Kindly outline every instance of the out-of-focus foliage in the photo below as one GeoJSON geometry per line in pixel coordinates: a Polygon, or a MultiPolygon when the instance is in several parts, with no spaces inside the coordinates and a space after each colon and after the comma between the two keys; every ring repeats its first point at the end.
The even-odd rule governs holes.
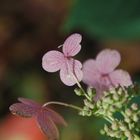
{"type": "Polygon", "coordinates": [[[7,113],[9,105],[18,97],[23,96],[21,97],[26,97],[38,100],[43,102],[51,96],[48,91],[47,86],[48,81],[51,82],[44,75],[48,74],[43,70],[41,65],[42,57],[47,50],[57,47],[59,41],[61,42],[62,37],[59,33],[60,27],[66,14],[68,2],[63,0],[58,1],[56,0],[52,1],[48,0],[5,0],[1,0],[0,3],[0,117],[2,117],[7,113]],[[58,9],[58,4],[60,4],[58,9]]]}
{"type": "Polygon", "coordinates": [[[138,0],[118,0],[114,1],[110,0],[77,0],[75,5],[73,9],[72,9],[66,25],[66,29],[71,30],[75,29],[79,29],[81,31],[85,31],[85,32],[93,37],[93,36],[97,37],[101,39],[140,39],[140,7],[139,9],[140,1],[138,0]]]}
{"type": "Polygon", "coordinates": [[[62,140],[72,140],[70,139],[79,140],[108,140],[108,138],[106,136],[100,135],[100,131],[99,130],[104,126],[102,125],[106,122],[104,120],[93,117],[87,117],[77,116],[73,114],[70,114],[71,117],[68,120],[68,124],[69,124],[67,128],[68,129],[63,129],[61,136],[62,134],[62,140]],[[72,133],[69,133],[70,132],[72,133]]]}

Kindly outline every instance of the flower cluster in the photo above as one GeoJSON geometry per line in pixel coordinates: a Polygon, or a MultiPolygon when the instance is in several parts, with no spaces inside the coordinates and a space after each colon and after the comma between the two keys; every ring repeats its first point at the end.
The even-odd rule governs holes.
{"type": "Polygon", "coordinates": [[[132,81],[130,75],[125,71],[121,69],[114,70],[119,65],[121,58],[119,52],[115,50],[106,49],[102,51],[101,51],[97,56],[95,60],[94,59],[90,59],[85,62],[84,61],[83,68],[83,82],[87,84],[87,85],[91,87],[96,88],[97,95],[96,96],[96,100],[98,99],[102,96],[103,92],[104,91],[105,91],[112,87],[116,87],[119,86],[119,85],[128,87],[128,86],[132,85],[132,81]]]}
{"type": "Polygon", "coordinates": [[[11,112],[22,117],[35,117],[41,128],[44,133],[48,136],[50,140],[59,139],[59,134],[55,124],[59,124],[66,125],[64,119],[58,114],[54,111],[48,108],[47,105],[52,104],[62,105],[68,107],[78,110],[78,113],[83,116],[91,116],[102,117],[111,124],[105,124],[103,129],[101,130],[101,134],[104,134],[112,138],[116,138],[124,140],[126,139],[131,140],[140,140],[140,124],[140,113],[138,105],[135,103],[131,103],[133,98],[137,96],[136,92],[136,87],[133,83],[129,74],[129,73],[121,69],[116,69],[120,63],[121,59],[120,53],[116,50],[106,49],[102,51],[97,55],[96,59],[90,59],[84,62],[83,67],[81,62],[73,58],[82,49],[80,44],[83,37],[79,34],[75,33],[68,37],[64,42],[59,48],[62,47],[62,52],[54,50],[48,52],[43,56],[42,61],[42,66],[45,71],[50,72],[55,72],[60,70],[60,78],[63,83],[68,86],[72,86],[77,84],[78,88],[73,91],[79,96],[83,96],[83,107],[78,107],[73,105],[60,102],[53,101],[47,103],[42,106],[30,100],[22,98],[19,98],[20,103],[13,104],[10,108],[11,112]],[[87,86],[87,90],[83,89],[80,83],[82,80],[87,86]],[[122,117],[121,119],[115,116],[118,112],[122,117]]]}

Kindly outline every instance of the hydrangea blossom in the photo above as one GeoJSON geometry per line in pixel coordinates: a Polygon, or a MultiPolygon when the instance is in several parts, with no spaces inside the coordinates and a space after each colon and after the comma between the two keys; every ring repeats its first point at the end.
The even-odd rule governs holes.
{"type": "Polygon", "coordinates": [[[74,34],[73,34],[67,38],[62,46],[62,53],[58,51],[53,50],[46,53],[43,57],[42,62],[42,66],[44,69],[45,70],[49,72],[55,72],[59,70],[60,70],[60,75],[61,81],[65,84],[69,86],[73,86],[77,81],[81,81],[83,76],[82,69],[81,71],[82,66],[81,62],[72,58],[74,56],[81,50],[81,46],[80,43],[82,39],[81,35],[76,33],[74,34]]]}
{"type": "Polygon", "coordinates": [[[97,55],[96,59],[90,59],[86,61],[83,65],[83,82],[89,86],[95,88],[97,93],[96,98],[97,99],[101,97],[104,90],[107,90],[112,87],[117,87],[118,85],[123,86],[127,86],[125,87],[132,85],[132,81],[130,75],[125,71],[121,69],[119,69],[115,70],[115,69],[119,64],[121,60],[121,57],[118,51],[109,49],[106,49],[102,51],[97,55]]]}
{"type": "Polygon", "coordinates": [[[33,101],[33,100],[22,98],[18,98],[18,100],[22,103],[16,103],[10,106],[10,108],[9,108],[12,113],[19,116],[27,118],[31,117],[35,117],[39,125],[39,126],[44,133],[45,134],[47,135],[49,140],[58,140],[59,138],[59,133],[57,128],[55,124],[55,123],[58,124],[65,125],[66,127],[66,123],[62,116],[60,115],[56,112],[49,108],[45,106],[40,105],[40,104],[33,101]]]}

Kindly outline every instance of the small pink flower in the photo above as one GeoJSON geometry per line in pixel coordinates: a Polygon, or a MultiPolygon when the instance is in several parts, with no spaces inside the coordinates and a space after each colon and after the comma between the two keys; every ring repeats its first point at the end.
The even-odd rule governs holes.
{"type": "Polygon", "coordinates": [[[16,103],[10,106],[9,108],[11,112],[12,113],[21,117],[27,118],[34,117],[36,120],[40,128],[48,138],[50,140],[58,140],[59,138],[59,134],[58,130],[56,126],[56,124],[60,124],[65,126],[67,125],[65,121],[61,115],[60,115],[56,112],[49,108],[45,106],[40,105],[40,104],[35,102],[32,100],[24,98],[19,98],[17,99],[21,102],[20,103],[16,103]]]}
{"type": "Polygon", "coordinates": [[[74,56],[81,50],[81,46],[80,43],[82,39],[81,35],[76,33],[74,34],[73,34],[67,38],[62,46],[63,46],[62,51],[64,52],[62,53],[58,51],[53,50],[46,53],[43,57],[42,62],[42,66],[44,69],[45,70],[49,72],[55,72],[59,70],[60,70],[60,77],[63,83],[69,86],[73,86],[77,81],[81,81],[83,76],[82,69],[81,71],[82,66],[81,62],[72,58],[74,56]]]}
{"type": "Polygon", "coordinates": [[[114,50],[106,49],[102,51],[97,55],[97,56],[95,60],[94,59],[90,59],[86,61],[83,65],[83,82],[89,86],[95,88],[97,92],[96,99],[100,98],[102,96],[102,92],[105,90],[107,90],[112,87],[116,87],[120,85],[121,86],[127,86],[125,87],[132,85],[132,81],[130,76],[129,73],[123,70],[119,69],[115,70],[115,69],[119,64],[121,60],[121,57],[118,51],[114,50]]]}

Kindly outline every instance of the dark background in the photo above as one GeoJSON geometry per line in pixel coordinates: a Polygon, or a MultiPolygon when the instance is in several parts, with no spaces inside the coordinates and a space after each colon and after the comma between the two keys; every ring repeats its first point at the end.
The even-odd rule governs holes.
{"type": "MultiPolygon", "coordinates": [[[[133,80],[139,82],[140,80],[140,11],[139,7],[140,3],[139,0],[119,0],[115,1],[107,0],[108,1],[100,0],[79,0],[75,1],[67,0],[1,0],[0,3],[0,140],[46,140],[43,135],[36,126],[34,120],[20,120],[20,118],[11,116],[8,107],[16,101],[18,97],[23,97],[30,98],[42,103],[52,100],[63,101],[81,106],[82,102],[81,98],[76,96],[73,91],[74,87],[66,87],[60,80],[58,73],[51,74],[44,71],[41,65],[43,55],[48,51],[57,48],[71,33],[76,32],[81,33],[83,37],[82,44],[82,50],[76,57],[82,62],[89,58],[94,58],[98,52],[104,48],[114,48],[120,51],[122,58],[122,62],[120,67],[129,71],[132,76],[133,80]]],[[[103,125],[103,121],[93,117],[90,118],[78,116],[76,112],[70,109],[56,106],[55,109],[63,115],[68,123],[68,127],[61,129],[61,139],[64,140],[102,140],[107,138],[103,136],[100,136],[99,131],[103,125]]]]}

